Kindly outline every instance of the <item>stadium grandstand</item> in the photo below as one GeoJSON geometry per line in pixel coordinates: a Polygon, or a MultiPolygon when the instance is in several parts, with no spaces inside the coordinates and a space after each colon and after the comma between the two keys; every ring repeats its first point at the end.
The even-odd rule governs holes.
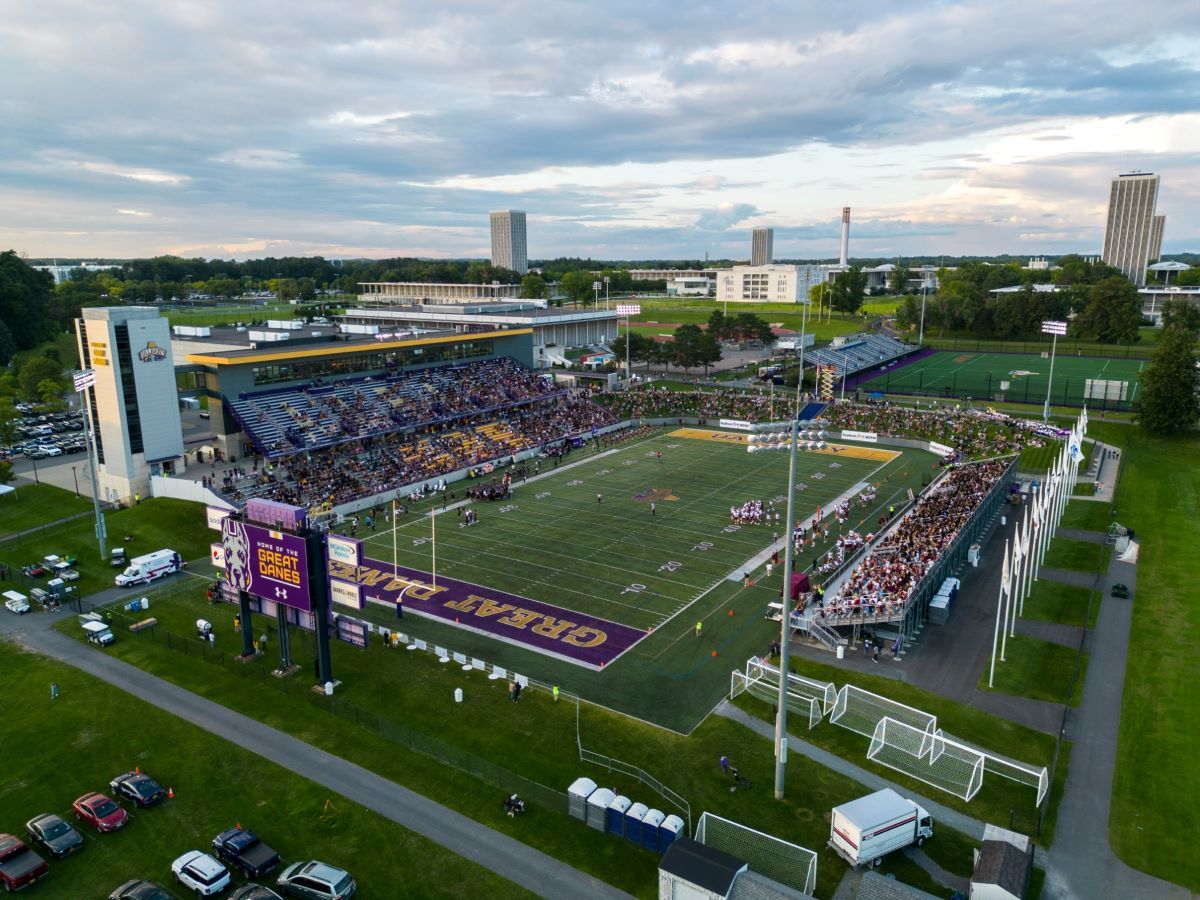
{"type": "Polygon", "coordinates": [[[860,333],[854,335],[836,338],[829,346],[805,353],[805,364],[835,367],[835,377],[849,376],[892,361],[918,351],[918,347],[885,335],[873,333],[860,333]]]}

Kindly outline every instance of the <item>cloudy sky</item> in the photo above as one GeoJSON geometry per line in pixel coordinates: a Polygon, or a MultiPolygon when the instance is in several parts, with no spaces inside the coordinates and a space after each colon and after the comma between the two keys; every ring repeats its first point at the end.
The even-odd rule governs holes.
{"type": "Polygon", "coordinates": [[[231,257],[321,253],[328,256],[488,256],[488,209],[527,209],[531,258],[577,255],[601,258],[746,257],[753,225],[773,225],[776,257],[827,258],[836,255],[841,206],[853,207],[852,255],[1099,252],[1110,177],[1137,168],[1162,174],[1159,210],[1168,214],[1164,251],[1200,250],[1200,8],[1199,0],[994,0],[967,2],[709,0],[701,3],[606,2],[283,2],[279,0],[129,0],[118,7],[81,0],[0,1],[0,244],[37,256],[142,256],[161,253],[231,257]]]}

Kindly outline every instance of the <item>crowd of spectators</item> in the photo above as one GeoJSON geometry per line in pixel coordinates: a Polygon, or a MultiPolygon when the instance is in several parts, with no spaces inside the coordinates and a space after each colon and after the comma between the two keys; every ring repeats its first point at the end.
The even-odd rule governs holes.
{"type": "MultiPolygon", "coordinates": [[[[898,406],[885,402],[842,402],[831,404],[820,415],[825,427],[833,431],[851,430],[934,441],[954,448],[962,458],[976,458],[1018,452],[1029,446],[1043,446],[1046,438],[1040,423],[1033,423],[989,411],[937,408],[925,409],[898,406]]],[[[659,387],[647,387],[618,393],[601,395],[600,401],[620,419],[665,418],[684,416],[715,420],[724,418],[755,422],[786,418],[791,399],[772,399],[770,395],[729,391],[673,391],[659,387]]]]}
{"type": "Polygon", "coordinates": [[[891,617],[902,613],[914,590],[1005,472],[1009,463],[1003,460],[991,460],[954,467],[931,492],[922,497],[891,533],[851,570],[835,595],[825,597],[816,615],[827,624],[841,624],[858,618],[891,617]]]}
{"type": "Polygon", "coordinates": [[[226,478],[223,493],[234,503],[255,495],[316,509],[325,509],[360,498],[399,489],[453,472],[507,459],[522,451],[544,447],[558,448],[575,436],[589,437],[593,430],[613,423],[611,415],[587,398],[562,395],[494,414],[463,418],[448,425],[427,427],[417,432],[383,434],[291,456],[283,460],[269,461],[241,479],[226,478]]]}

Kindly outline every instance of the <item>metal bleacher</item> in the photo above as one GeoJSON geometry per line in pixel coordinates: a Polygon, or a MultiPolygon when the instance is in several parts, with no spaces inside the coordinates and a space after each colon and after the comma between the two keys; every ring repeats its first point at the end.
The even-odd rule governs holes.
{"type": "Polygon", "coordinates": [[[833,345],[806,352],[805,363],[835,367],[837,377],[853,374],[914,352],[919,348],[888,336],[874,333],[861,333],[841,339],[837,346],[833,345]]]}

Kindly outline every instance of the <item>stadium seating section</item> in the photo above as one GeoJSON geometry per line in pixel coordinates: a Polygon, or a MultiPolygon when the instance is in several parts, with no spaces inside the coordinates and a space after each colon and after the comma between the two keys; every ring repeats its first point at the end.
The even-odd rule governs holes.
{"type": "Polygon", "coordinates": [[[849,337],[839,348],[827,347],[806,352],[805,363],[816,365],[827,365],[836,367],[838,378],[844,373],[850,375],[915,352],[918,348],[888,336],[879,334],[864,333],[849,337]]]}

